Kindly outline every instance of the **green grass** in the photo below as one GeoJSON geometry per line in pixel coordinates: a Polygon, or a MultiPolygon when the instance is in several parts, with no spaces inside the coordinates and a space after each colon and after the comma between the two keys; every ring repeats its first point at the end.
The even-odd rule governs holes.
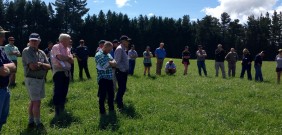
{"type": "MultiPolygon", "coordinates": [[[[220,77],[215,78],[214,61],[207,61],[208,77],[199,77],[197,70],[196,61],[192,60],[189,67],[188,76],[183,76],[183,66],[180,60],[175,60],[178,70],[176,75],[170,76],[165,75],[149,77],[143,75],[143,68],[142,59],[138,59],[134,76],[130,76],[128,80],[128,89],[125,95],[124,100],[127,107],[124,113],[117,112],[115,117],[100,118],[98,106],[96,74],[95,64],[93,58],[90,58],[89,63],[90,72],[92,76],[92,80],[78,81],[78,68],[75,64],[75,82],[70,84],[66,109],[69,112],[61,124],[52,124],[54,113],[50,103],[52,96],[53,86],[51,80],[52,75],[49,71],[46,87],[46,97],[42,102],[41,118],[48,134],[61,134],[65,135],[74,134],[182,134],[282,134],[282,98],[281,85],[276,84],[275,62],[263,62],[263,73],[265,82],[261,83],[246,80],[246,74],[244,79],[239,78],[241,67],[239,62],[237,66],[236,78],[231,78],[223,79],[220,77]],[[100,129],[101,122],[104,127],[100,129]]],[[[23,69],[20,61],[17,76],[17,86],[11,90],[11,104],[10,113],[7,124],[3,128],[2,134],[29,134],[26,130],[28,119],[27,107],[29,102],[26,87],[21,84],[23,80],[23,69]]],[[[155,64],[154,58],[151,75],[155,73],[155,64]]],[[[252,74],[254,78],[254,69],[252,66],[252,74]]]]}

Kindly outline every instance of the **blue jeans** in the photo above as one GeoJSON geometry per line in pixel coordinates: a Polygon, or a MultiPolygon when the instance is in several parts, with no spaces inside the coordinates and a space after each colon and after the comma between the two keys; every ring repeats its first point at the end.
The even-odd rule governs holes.
{"type": "Polygon", "coordinates": [[[131,60],[130,58],[129,63],[129,69],[128,74],[133,75],[134,73],[135,65],[136,61],[135,60],[131,60]]]}
{"type": "Polygon", "coordinates": [[[10,93],[8,89],[6,88],[3,89],[2,87],[0,90],[0,132],[4,123],[5,124],[6,123],[9,112],[10,102],[10,93]]]}
{"type": "Polygon", "coordinates": [[[256,72],[255,75],[255,80],[258,81],[263,81],[262,70],[261,71],[261,66],[257,65],[254,66],[256,72]]]}
{"type": "Polygon", "coordinates": [[[205,61],[197,61],[198,70],[200,77],[202,75],[201,70],[202,68],[206,77],[207,76],[206,65],[205,66],[205,61]]]}

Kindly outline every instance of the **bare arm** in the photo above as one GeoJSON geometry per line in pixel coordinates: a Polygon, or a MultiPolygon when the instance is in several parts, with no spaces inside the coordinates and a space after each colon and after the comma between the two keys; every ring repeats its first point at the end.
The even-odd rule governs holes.
{"type": "Polygon", "coordinates": [[[14,73],[16,71],[16,67],[14,63],[8,63],[10,64],[5,64],[1,67],[0,68],[0,76],[4,76],[3,77],[10,75],[10,73],[14,73]]]}

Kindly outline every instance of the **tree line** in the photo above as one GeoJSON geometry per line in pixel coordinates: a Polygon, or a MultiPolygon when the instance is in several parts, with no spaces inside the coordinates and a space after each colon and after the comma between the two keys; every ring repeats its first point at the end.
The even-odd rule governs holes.
{"type": "Polygon", "coordinates": [[[206,51],[210,59],[214,59],[214,51],[218,44],[222,44],[227,52],[232,47],[236,49],[240,56],[244,48],[248,48],[253,56],[263,50],[266,51],[266,60],[274,60],[278,49],[282,47],[282,13],[275,12],[271,15],[268,13],[259,17],[249,16],[247,22],[243,24],[237,19],[232,20],[227,13],[222,13],[220,19],[207,15],[201,19],[192,22],[188,14],[179,19],[157,16],[151,16],[141,15],[130,19],[127,14],[114,12],[109,10],[105,14],[102,10],[97,14],[89,15],[87,6],[87,0],[57,0],[53,3],[46,3],[40,0],[34,0],[30,1],[24,0],[0,0],[0,25],[11,32],[7,36],[14,36],[16,40],[16,44],[20,50],[26,47],[28,40],[29,33],[35,32],[39,33],[42,39],[40,47],[42,49],[46,48],[48,41],[56,42],[57,38],[60,33],[67,33],[71,35],[74,47],[78,46],[78,41],[83,38],[93,56],[100,40],[103,39],[111,41],[118,38],[122,35],[127,35],[133,39],[132,42],[140,55],[147,46],[151,46],[153,52],[159,45],[160,42],[164,42],[168,57],[180,58],[184,46],[189,46],[193,58],[198,45],[202,45],[206,51]]]}

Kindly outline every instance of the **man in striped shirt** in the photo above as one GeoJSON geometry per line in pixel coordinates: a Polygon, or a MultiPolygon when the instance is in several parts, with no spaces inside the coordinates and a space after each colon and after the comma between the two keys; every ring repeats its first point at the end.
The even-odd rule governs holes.
{"type": "Polygon", "coordinates": [[[95,59],[97,67],[97,79],[99,87],[98,93],[99,101],[99,105],[100,113],[101,115],[105,114],[105,108],[104,103],[107,96],[108,98],[107,100],[108,102],[109,111],[114,111],[114,98],[113,79],[112,68],[116,66],[116,62],[115,61],[110,54],[111,50],[112,50],[113,46],[111,42],[106,41],[102,49],[102,51],[98,51],[95,56],[95,59]]]}

